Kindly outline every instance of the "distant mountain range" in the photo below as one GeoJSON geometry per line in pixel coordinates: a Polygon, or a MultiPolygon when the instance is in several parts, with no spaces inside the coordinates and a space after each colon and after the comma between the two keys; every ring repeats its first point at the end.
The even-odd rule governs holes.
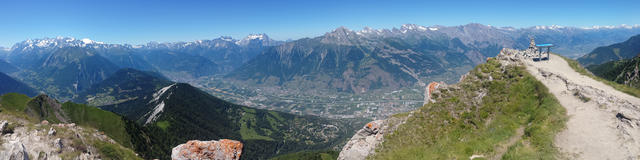
{"type": "Polygon", "coordinates": [[[320,37],[299,40],[265,50],[264,52],[235,71],[227,75],[230,79],[253,81],[259,84],[274,85],[307,84],[308,85],[291,85],[299,89],[320,89],[335,88],[339,91],[357,93],[366,92],[373,89],[383,88],[394,89],[428,81],[428,77],[441,75],[447,72],[462,70],[466,71],[487,56],[500,49],[498,45],[491,45],[481,48],[465,45],[460,39],[434,38],[393,37],[383,38],[369,37],[375,35],[363,35],[345,28],[339,28],[320,37]]]}
{"type": "Polygon", "coordinates": [[[286,89],[309,90],[325,89],[355,93],[364,93],[376,89],[393,90],[418,84],[422,85],[430,81],[439,80],[454,84],[460,76],[476,65],[483,62],[488,57],[495,56],[503,47],[514,48],[525,48],[528,44],[529,38],[534,37],[538,43],[552,43],[558,46],[554,51],[566,55],[572,55],[586,52],[585,49],[591,49],[602,44],[608,44],[640,32],[640,27],[589,28],[591,29],[555,26],[546,27],[542,26],[518,29],[510,28],[500,28],[478,24],[471,24],[453,27],[437,26],[426,27],[417,25],[408,24],[398,28],[377,30],[369,28],[358,31],[354,31],[341,27],[320,37],[301,39],[266,49],[263,53],[227,75],[228,79],[244,81],[251,86],[259,85],[270,86],[276,85],[285,87],[286,89]]]}
{"type": "Polygon", "coordinates": [[[199,82],[213,76],[225,76],[224,81],[236,81],[247,85],[268,86],[283,86],[282,90],[296,89],[300,90],[319,89],[349,93],[359,93],[377,90],[397,89],[409,86],[419,86],[429,81],[442,81],[453,83],[457,81],[458,77],[489,57],[494,56],[502,47],[523,48],[527,46],[529,37],[535,37],[538,43],[556,43],[555,52],[569,56],[576,56],[589,51],[596,47],[621,41],[640,32],[640,26],[597,27],[583,28],[552,26],[540,26],[525,28],[496,27],[478,24],[470,24],[459,26],[425,26],[406,24],[399,28],[385,29],[374,29],[368,28],[358,31],[340,28],[319,37],[302,39],[286,42],[273,40],[264,34],[250,35],[239,40],[226,37],[188,42],[160,43],[152,42],[144,45],[108,44],[87,39],[66,38],[62,37],[27,40],[16,44],[9,49],[0,49],[0,59],[4,59],[7,63],[0,62],[0,68],[17,79],[56,98],[63,100],[73,99],[91,86],[104,80],[119,69],[124,68],[158,72],[173,81],[186,82],[199,82]]]}
{"type": "Polygon", "coordinates": [[[282,43],[274,40],[263,34],[249,36],[241,40],[235,40],[224,36],[216,39],[191,42],[163,43],[157,43],[153,42],[146,45],[136,46],[125,44],[107,44],[87,39],[79,39],[62,37],[28,40],[18,43],[8,50],[3,48],[0,57],[0,71],[10,73],[19,79],[57,98],[64,100],[72,99],[92,85],[102,81],[121,68],[133,68],[145,71],[156,71],[174,80],[186,81],[200,77],[226,73],[257,55],[265,47],[282,43]]]}

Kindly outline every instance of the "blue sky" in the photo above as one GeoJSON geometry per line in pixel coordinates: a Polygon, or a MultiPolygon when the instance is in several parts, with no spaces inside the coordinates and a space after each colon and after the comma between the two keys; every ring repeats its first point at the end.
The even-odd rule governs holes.
{"type": "Polygon", "coordinates": [[[77,0],[0,0],[0,46],[9,47],[18,41],[46,37],[67,36],[79,38],[88,38],[109,43],[120,43],[139,44],[151,41],[165,42],[176,41],[189,41],[201,39],[212,39],[221,36],[231,36],[238,39],[252,33],[265,33],[274,39],[283,40],[317,36],[341,26],[356,30],[366,26],[374,28],[394,28],[409,23],[423,25],[461,25],[473,22],[498,26],[527,27],[537,25],[587,26],[600,25],[640,24],[640,1],[635,0],[623,1],[559,1],[535,0],[519,1],[513,0],[479,1],[460,1],[446,0],[436,1],[388,0],[384,1],[368,0],[331,0],[313,1],[309,0],[289,1],[261,0],[188,1],[116,0],[109,1],[77,0]]]}

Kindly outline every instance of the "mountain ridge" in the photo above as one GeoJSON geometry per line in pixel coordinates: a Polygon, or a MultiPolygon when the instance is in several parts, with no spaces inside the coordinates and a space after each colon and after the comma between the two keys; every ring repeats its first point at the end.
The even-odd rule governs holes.
{"type": "Polygon", "coordinates": [[[618,61],[632,58],[637,57],[640,53],[640,34],[638,35],[632,36],[625,41],[605,46],[598,47],[588,54],[581,57],[577,59],[582,65],[588,66],[593,65],[597,65],[612,61],[618,61]]]}

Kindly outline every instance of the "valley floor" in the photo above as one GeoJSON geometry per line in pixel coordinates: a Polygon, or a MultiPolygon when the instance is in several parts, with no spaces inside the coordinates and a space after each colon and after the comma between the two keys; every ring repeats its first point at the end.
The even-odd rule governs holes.
{"type": "Polygon", "coordinates": [[[566,125],[566,129],[557,134],[554,143],[568,159],[635,159],[639,157],[640,153],[640,129],[638,129],[640,114],[640,99],[621,92],[605,84],[580,74],[570,67],[564,59],[556,55],[551,55],[549,61],[534,62],[530,60],[524,60],[527,70],[537,79],[549,88],[549,91],[560,101],[561,105],[566,108],[569,118],[566,125]]]}

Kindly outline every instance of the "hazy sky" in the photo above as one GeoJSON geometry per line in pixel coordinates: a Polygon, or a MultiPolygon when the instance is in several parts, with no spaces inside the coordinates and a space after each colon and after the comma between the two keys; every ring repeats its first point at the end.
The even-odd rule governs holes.
{"type": "Polygon", "coordinates": [[[341,26],[357,30],[365,26],[376,28],[393,28],[409,23],[421,25],[461,25],[473,22],[498,26],[527,27],[537,25],[589,26],[600,25],[640,24],[640,0],[621,1],[611,0],[593,1],[529,0],[525,1],[507,0],[491,1],[487,0],[461,1],[452,0],[430,1],[425,0],[417,1],[388,0],[384,1],[364,0],[329,0],[313,1],[309,0],[287,1],[263,0],[187,1],[186,0],[164,1],[145,0],[109,1],[79,0],[0,0],[0,46],[9,47],[19,41],[45,37],[68,36],[79,38],[88,38],[109,43],[120,43],[139,44],[151,41],[165,42],[172,41],[189,41],[201,39],[212,39],[221,36],[231,36],[238,39],[252,33],[265,33],[274,39],[283,40],[317,36],[341,26]]]}

